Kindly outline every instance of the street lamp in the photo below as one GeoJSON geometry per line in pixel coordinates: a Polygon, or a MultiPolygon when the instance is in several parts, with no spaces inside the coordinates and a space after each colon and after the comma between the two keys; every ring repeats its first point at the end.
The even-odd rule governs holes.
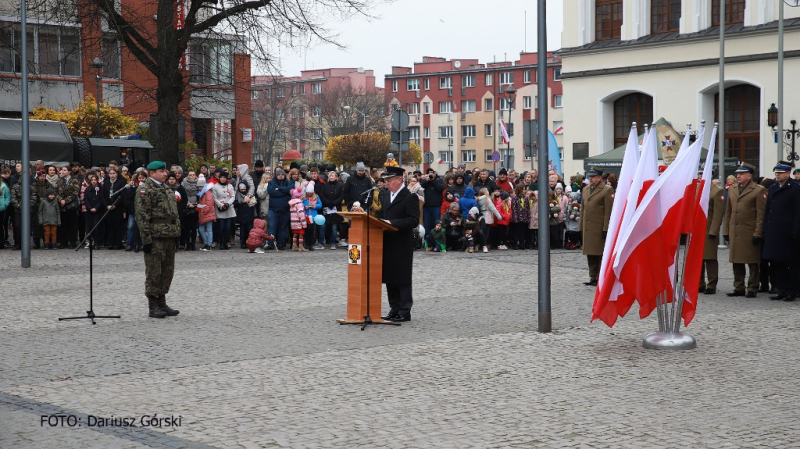
{"type": "Polygon", "coordinates": [[[778,121],[779,111],[773,102],[767,112],[767,124],[771,127],[773,131],[780,134],[781,142],[782,145],[789,145],[791,149],[789,158],[793,167],[799,158],[795,150],[796,140],[800,135],[800,129],[796,128],[797,121],[793,119],[790,122],[793,128],[789,129],[782,129],[775,130],[778,126],[779,120],[778,121]]]}
{"type": "Polygon", "coordinates": [[[101,58],[97,55],[91,63],[91,67],[95,69],[96,89],[96,101],[97,113],[96,134],[97,138],[101,136],[100,131],[100,84],[102,76],[102,72],[105,65],[101,58]]]}
{"type": "MultiPolygon", "coordinates": [[[[515,99],[516,95],[516,91],[513,87],[513,85],[509,85],[504,92],[508,101],[508,121],[511,125],[511,113],[515,99]]],[[[503,165],[507,165],[511,152],[510,149],[511,141],[509,133],[508,145],[507,149],[506,158],[503,165]]]]}
{"type": "Polygon", "coordinates": [[[356,108],[351,108],[350,106],[346,105],[342,107],[343,113],[346,119],[349,115],[349,111],[352,109],[356,111],[357,113],[361,114],[364,120],[363,125],[363,132],[366,133],[366,128],[367,122],[366,122],[368,115],[356,108]]]}

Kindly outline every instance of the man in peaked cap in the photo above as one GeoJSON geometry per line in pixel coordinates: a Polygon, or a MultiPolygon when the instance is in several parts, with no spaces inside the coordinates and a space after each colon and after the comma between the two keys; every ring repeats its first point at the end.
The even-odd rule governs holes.
{"type": "Polygon", "coordinates": [[[791,164],[785,161],[780,161],[773,169],[776,181],[769,188],[765,207],[763,228],[764,242],[762,258],[770,261],[773,284],[778,289],[778,294],[769,298],[775,300],[794,301],[800,292],[800,263],[798,263],[798,251],[800,251],[800,183],[791,178],[791,164]]]}
{"type": "Polygon", "coordinates": [[[413,230],[419,225],[419,198],[405,187],[403,180],[404,168],[388,166],[381,177],[386,180],[386,188],[381,191],[380,196],[381,208],[377,217],[395,227],[397,231],[384,231],[382,282],[386,284],[390,312],[382,319],[397,322],[411,321],[410,311],[413,304],[412,291],[412,273],[414,245],[413,230]]]}
{"type": "Polygon", "coordinates": [[[614,196],[614,188],[604,183],[602,178],[603,170],[594,167],[586,173],[590,183],[583,188],[580,221],[580,226],[583,242],[583,254],[587,256],[590,280],[584,285],[596,286],[600,271],[605,241],[607,235],[614,196]]]}
{"type": "Polygon", "coordinates": [[[735,172],[737,183],[729,187],[723,234],[730,243],[729,261],[733,264],[734,282],[734,291],[726,295],[732,297],[737,296],[756,297],[759,285],[759,263],[761,259],[761,251],[763,239],[763,230],[764,214],[767,197],[767,192],[765,188],[753,182],[755,167],[748,163],[742,163],[735,172]],[[746,265],[749,270],[749,275],[747,285],[745,283],[746,265]]]}
{"type": "Polygon", "coordinates": [[[146,167],[149,172],[148,180],[139,186],[135,194],[135,221],[139,228],[145,264],[145,290],[149,308],[149,317],[158,318],[178,315],[179,311],[171,308],[166,303],[166,295],[169,291],[174,273],[174,265],[176,246],[175,239],[179,238],[181,228],[179,219],[177,202],[174,192],[166,186],[166,181],[169,174],[166,164],[161,161],[153,161],[146,167]]]}

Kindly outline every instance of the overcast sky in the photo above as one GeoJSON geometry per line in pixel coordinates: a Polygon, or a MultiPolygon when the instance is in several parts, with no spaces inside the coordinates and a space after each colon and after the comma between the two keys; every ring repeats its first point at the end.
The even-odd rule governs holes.
{"type": "MultiPolygon", "coordinates": [[[[377,18],[371,20],[361,17],[356,17],[346,22],[328,24],[329,29],[338,36],[337,41],[347,47],[343,51],[332,45],[314,44],[306,52],[282,48],[279,56],[281,75],[298,76],[301,70],[335,67],[362,67],[375,70],[378,86],[383,86],[383,75],[390,73],[391,66],[413,66],[413,62],[420,62],[423,56],[437,56],[449,59],[476,58],[482,63],[517,59],[521,51],[535,52],[537,48],[537,0],[395,0],[391,3],[380,3],[370,13],[377,18]]],[[[548,50],[559,49],[563,17],[562,1],[547,1],[548,27],[548,50]]],[[[256,67],[253,74],[261,74],[256,67]]]]}

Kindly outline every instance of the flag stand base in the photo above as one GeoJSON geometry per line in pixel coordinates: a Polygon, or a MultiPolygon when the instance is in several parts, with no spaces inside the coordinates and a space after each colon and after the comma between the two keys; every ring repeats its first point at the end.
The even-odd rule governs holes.
{"type": "Polygon", "coordinates": [[[693,336],[683,333],[659,332],[654,332],[649,334],[644,338],[642,343],[643,347],[649,349],[672,350],[690,350],[696,348],[696,340],[693,336]]]}

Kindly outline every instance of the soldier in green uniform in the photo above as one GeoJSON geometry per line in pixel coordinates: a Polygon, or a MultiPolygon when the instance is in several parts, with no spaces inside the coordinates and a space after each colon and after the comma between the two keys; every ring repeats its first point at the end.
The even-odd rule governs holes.
{"type": "Polygon", "coordinates": [[[180,226],[177,202],[174,191],[168,188],[166,184],[168,174],[165,162],[155,161],[146,166],[150,177],[135,191],[135,219],[141,238],[145,264],[145,290],[149,306],[149,317],[158,318],[178,315],[179,311],[171,308],[167,305],[165,296],[168,292],[174,275],[174,263],[176,248],[175,240],[180,236],[180,226]]]}
{"type": "Polygon", "coordinates": [[[587,256],[590,280],[583,284],[596,287],[600,271],[605,242],[607,235],[614,196],[614,188],[602,181],[603,171],[593,167],[587,173],[590,182],[582,191],[582,199],[580,221],[580,229],[582,233],[583,248],[583,254],[587,256]]]}

